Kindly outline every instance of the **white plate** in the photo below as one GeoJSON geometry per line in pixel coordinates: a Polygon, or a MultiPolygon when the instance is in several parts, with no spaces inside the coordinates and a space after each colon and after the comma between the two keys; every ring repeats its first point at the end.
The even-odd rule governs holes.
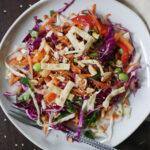
{"type": "MultiPolygon", "coordinates": [[[[120,23],[127,28],[132,32],[133,38],[135,44],[136,50],[141,52],[142,56],[142,61],[143,68],[139,74],[141,81],[141,87],[138,91],[135,96],[130,96],[130,100],[132,109],[131,118],[129,119],[124,119],[116,124],[115,123],[113,136],[111,142],[108,144],[115,146],[122,142],[124,140],[136,130],[138,126],[142,123],[149,113],[150,111],[150,105],[149,101],[150,95],[150,70],[149,66],[150,48],[150,39],[149,34],[144,24],[138,16],[133,12],[129,9],[123,5],[113,0],[76,0],[75,3],[64,13],[67,14],[73,12],[78,12],[86,8],[91,8],[93,3],[97,3],[97,14],[105,16],[107,13],[111,13],[113,15],[109,18],[114,22],[120,23]]],[[[66,140],[64,135],[60,132],[56,131],[51,132],[48,137],[45,137],[42,131],[23,124],[23,123],[17,121],[12,118],[7,114],[10,107],[12,103],[11,99],[3,96],[3,91],[9,91],[8,84],[5,79],[5,73],[4,58],[7,54],[7,53],[13,49],[15,45],[19,45],[25,36],[27,31],[33,26],[33,16],[37,15],[38,17],[42,17],[43,14],[49,14],[49,10],[53,9],[54,10],[61,8],[66,0],[51,0],[47,1],[41,1],[37,3],[30,8],[21,15],[13,24],[7,32],[4,37],[1,43],[0,48],[1,49],[0,54],[0,69],[1,67],[0,76],[0,96],[2,109],[11,121],[21,133],[27,137],[28,139],[41,148],[45,150],[49,149],[50,150],[64,150],[68,149],[73,150],[81,149],[84,150],[88,150],[93,149],[85,144],[81,144],[75,143],[69,144],[66,140]]]]}

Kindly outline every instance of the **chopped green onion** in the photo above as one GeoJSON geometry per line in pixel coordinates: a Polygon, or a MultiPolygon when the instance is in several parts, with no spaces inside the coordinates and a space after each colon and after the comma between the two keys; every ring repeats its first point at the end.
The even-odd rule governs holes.
{"type": "Polygon", "coordinates": [[[73,59],[74,63],[78,63],[78,60],[77,59],[73,59]]]}
{"type": "Polygon", "coordinates": [[[95,139],[94,138],[92,131],[89,130],[85,132],[84,135],[89,138],[91,139],[95,139]]]}
{"type": "Polygon", "coordinates": [[[129,78],[127,74],[123,73],[120,73],[119,76],[119,80],[124,81],[128,81],[129,78]]]}
{"type": "Polygon", "coordinates": [[[117,51],[121,54],[125,53],[124,52],[122,48],[121,48],[117,51]]]}
{"type": "Polygon", "coordinates": [[[56,25],[55,24],[51,24],[51,26],[56,27],[56,25]]]}
{"type": "Polygon", "coordinates": [[[96,30],[92,30],[90,29],[89,31],[90,33],[95,32],[98,34],[100,33],[96,30]]]}
{"type": "Polygon", "coordinates": [[[93,57],[97,57],[95,58],[99,57],[99,54],[97,53],[91,53],[87,56],[93,57]]]}
{"type": "Polygon", "coordinates": [[[70,113],[65,111],[66,112],[61,112],[59,116],[58,115],[57,120],[59,120],[69,115],[70,115],[70,113]]]}
{"type": "Polygon", "coordinates": [[[55,12],[52,10],[50,10],[50,18],[55,12]]]}
{"type": "Polygon", "coordinates": [[[24,102],[30,99],[31,96],[29,90],[26,91],[26,92],[17,98],[19,100],[17,101],[24,102]]]}
{"type": "Polygon", "coordinates": [[[118,74],[122,72],[121,68],[117,68],[114,70],[116,71],[114,72],[118,74]]]}
{"type": "Polygon", "coordinates": [[[41,63],[37,63],[33,65],[33,70],[37,72],[41,71],[41,63]]]}
{"type": "Polygon", "coordinates": [[[34,30],[29,30],[30,35],[31,35],[33,38],[38,37],[38,32],[34,30]]]}

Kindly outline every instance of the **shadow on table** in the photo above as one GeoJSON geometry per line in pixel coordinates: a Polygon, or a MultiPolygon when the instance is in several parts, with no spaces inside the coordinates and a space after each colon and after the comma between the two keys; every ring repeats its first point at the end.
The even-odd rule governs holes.
{"type": "Polygon", "coordinates": [[[143,123],[129,138],[118,146],[116,148],[120,150],[150,150],[150,122],[147,121],[143,123]]]}

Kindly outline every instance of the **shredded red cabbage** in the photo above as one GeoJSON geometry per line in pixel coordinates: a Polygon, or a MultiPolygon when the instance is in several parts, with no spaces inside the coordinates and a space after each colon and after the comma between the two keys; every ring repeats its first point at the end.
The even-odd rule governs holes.
{"type": "MultiPolygon", "coordinates": [[[[37,16],[35,16],[33,17],[35,21],[35,26],[31,29],[37,31],[38,31],[39,27],[39,23],[43,22],[42,21],[41,19],[37,19],[37,16]]],[[[22,42],[24,43],[28,41],[31,37],[30,33],[29,32],[25,38],[24,38],[22,42]]]]}
{"type": "Polygon", "coordinates": [[[15,96],[17,92],[15,91],[13,92],[4,92],[3,95],[6,96],[15,96]]]}
{"type": "Polygon", "coordinates": [[[40,46],[40,44],[42,40],[41,38],[37,38],[34,40],[30,40],[27,42],[27,46],[26,46],[28,50],[28,54],[30,54],[30,52],[34,51],[34,50],[39,48],[40,46]]]}
{"type": "Polygon", "coordinates": [[[56,113],[57,112],[66,110],[62,107],[58,106],[52,106],[51,108],[47,108],[42,111],[45,111],[50,112],[48,111],[56,113]]]}
{"type": "Polygon", "coordinates": [[[107,60],[114,52],[116,44],[114,37],[114,30],[112,24],[109,24],[108,30],[108,34],[107,35],[104,39],[104,41],[102,45],[99,50],[96,51],[98,51],[100,55],[99,59],[102,61],[107,60]]]}
{"type": "Polygon", "coordinates": [[[36,24],[38,24],[42,22],[42,20],[37,18],[37,16],[32,17],[34,18],[36,24]]]}
{"type": "Polygon", "coordinates": [[[79,119],[79,123],[75,134],[74,137],[77,138],[79,137],[82,129],[83,123],[83,113],[81,108],[80,110],[79,119]]]}
{"type": "Polygon", "coordinates": [[[66,5],[64,7],[59,9],[56,13],[61,14],[63,12],[75,2],[75,0],[71,0],[71,2],[67,3],[63,3],[66,5]]]}
{"type": "Polygon", "coordinates": [[[57,37],[55,33],[52,33],[51,38],[53,41],[56,46],[58,44],[57,37]]]}
{"type": "Polygon", "coordinates": [[[38,93],[35,93],[35,96],[36,100],[42,100],[43,99],[43,95],[38,93]]]}
{"type": "Polygon", "coordinates": [[[37,119],[37,111],[33,103],[33,100],[31,100],[27,103],[23,102],[19,102],[18,99],[15,104],[14,102],[14,105],[20,108],[24,108],[28,117],[33,120],[37,119]]]}

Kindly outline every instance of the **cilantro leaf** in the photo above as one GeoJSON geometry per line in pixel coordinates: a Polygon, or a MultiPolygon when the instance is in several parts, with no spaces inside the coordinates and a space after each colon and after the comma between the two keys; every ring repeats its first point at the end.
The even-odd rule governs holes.
{"type": "Polygon", "coordinates": [[[100,112],[101,111],[95,111],[93,112],[87,116],[86,117],[84,120],[85,123],[87,127],[94,126],[96,126],[98,123],[100,112]]]}
{"type": "Polygon", "coordinates": [[[27,77],[21,77],[20,82],[22,84],[26,85],[30,85],[30,79],[27,77]]]}
{"type": "Polygon", "coordinates": [[[59,116],[58,115],[57,120],[59,120],[69,115],[70,113],[66,111],[62,112],[61,112],[59,116]]]}
{"type": "Polygon", "coordinates": [[[84,135],[89,138],[91,139],[95,139],[94,138],[92,131],[89,130],[85,132],[84,135]]]}

